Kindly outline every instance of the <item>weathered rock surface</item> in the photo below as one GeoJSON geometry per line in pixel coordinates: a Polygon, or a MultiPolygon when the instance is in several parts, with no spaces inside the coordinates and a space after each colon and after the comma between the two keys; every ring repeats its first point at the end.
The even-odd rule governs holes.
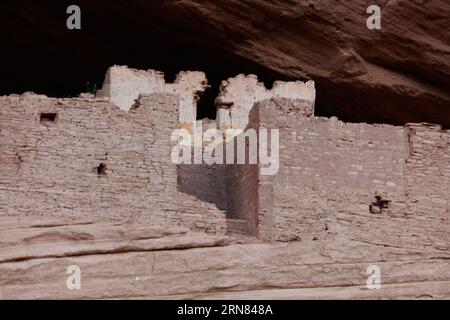
{"type": "Polygon", "coordinates": [[[2,225],[0,229],[2,233],[2,246],[0,250],[0,263],[29,260],[37,258],[56,257],[64,257],[101,254],[179,249],[199,247],[224,245],[231,242],[225,237],[206,237],[200,233],[191,233],[185,228],[157,228],[146,225],[123,225],[115,223],[95,223],[91,221],[85,221],[75,222],[65,218],[59,218],[58,222],[39,223],[33,224],[27,221],[31,218],[2,218],[2,225]]]}
{"type": "Polygon", "coordinates": [[[377,1],[382,8],[382,29],[377,32],[366,28],[367,7],[374,2],[364,0],[352,1],[244,1],[208,2],[192,0],[166,2],[165,7],[182,9],[192,13],[200,22],[191,26],[194,31],[207,30],[208,41],[224,43],[224,47],[285,75],[296,78],[313,78],[318,84],[318,110],[325,113],[337,112],[354,121],[366,121],[368,113],[375,121],[400,123],[427,121],[450,126],[450,119],[447,115],[450,107],[450,41],[449,22],[450,4],[446,1],[377,1]]]}
{"type": "MultiPolygon", "coordinates": [[[[302,195],[302,202],[312,207],[302,206],[304,215],[295,220],[286,219],[277,225],[306,230],[303,240],[284,243],[262,243],[243,237],[213,236],[157,224],[173,216],[180,220],[179,207],[171,207],[171,215],[164,210],[170,198],[183,197],[175,189],[177,177],[174,169],[164,171],[170,179],[157,185],[166,191],[169,180],[173,189],[166,198],[151,190],[161,206],[153,206],[159,218],[147,217],[138,225],[41,217],[36,202],[60,206],[66,214],[74,215],[74,209],[54,199],[72,197],[74,193],[57,191],[54,197],[44,198],[26,183],[17,188],[5,188],[0,222],[0,299],[46,298],[363,298],[450,298],[450,246],[447,191],[442,185],[447,176],[446,134],[438,127],[423,131],[423,125],[409,125],[413,134],[407,145],[412,150],[405,167],[421,179],[406,179],[406,192],[416,200],[393,202],[414,211],[371,210],[369,206],[375,200],[366,193],[358,195],[368,201],[344,207],[354,193],[331,188],[329,193],[313,185],[299,184],[299,188],[278,194],[283,213],[297,214],[297,207],[288,205],[302,195]],[[367,267],[373,264],[381,267],[382,289],[373,291],[366,288],[367,267]],[[68,290],[66,268],[75,264],[82,269],[82,290],[68,290]],[[432,193],[423,194],[426,186],[431,186],[432,193]],[[322,207],[324,214],[310,215],[322,207]],[[303,187],[314,191],[310,197],[303,187]],[[6,217],[19,212],[21,217],[6,217]]],[[[282,79],[314,79],[317,86],[317,115],[336,115],[345,120],[396,123],[428,121],[450,127],[450,62],[449,3],[445,1],[382,1],[382,29],[374,32],[366,28],[368,1],[292,1],[234,0],[218,2],[197,0],[159,1],[134,0],[126,3],[110,2],[106,6],[100,1],[81,4],[84,19],[83,32],[68,34],[65,28],[65,4],[62,0],[53,11],[43,4],[0,4],[0,10],[6,14],[4,30],[16,30],[6,38],[11,43],[4,49],[5,61],[21,60],[20,70],[12,62],[4,70],[2,90],[9,93],[20,87],[31,91],[36,83],[56,87],[55,92],[63,92],[70,81],[87,80],[90,68],[102,78],[107,66],[117,63],[146,68],[186,70],[200,69],[220,80],[248,71],[282,79]],[[35,63],[44,57],[51,63],[35,63]]],[[[4,185],[17,182],[20,171],[25,182],[39,183],[47,190],[59,185],[51,182],[44,165],[50,163],[47,156],[35,158],[34,144],[62,154],[60,172],[82,160],[74,151],[76,144],[69,149],[52,148],[60,133],[42,126],[35,129],[20,117],[21,121],[8,123],[2,130],[11,140],[4,139],[6,146],[23,141],[31,133],[33,144],[22,143],[18,150],[6,147],[4,185]],[[40,143],[39,134],[45,130],[50,138],[40,143]],[[38,173],[41,179],[34,180],[27,172],[38,173]]],[[[95,209],[94,205],[124,200],[131,220],[146,211],[138,207],[146,198],[141,185],[147,183],[147,174],[139,172],[130,181],[112,173],[108,176],[124,184],[115,184],[118,191],[133,190],[122,197],[116,195],[78,204],[76,208],[85,207],[93,218],[113,217],[119,213],[95,209]]],[[[92,131],[110,140],[109,123],[124,123],[124,114],[96,130],[91,113],[82,113],[90,119],[88,129],[70,121],[62,132],[79,138],[80,127],[95,152],[84,175],[77,175],[84,184],[91,181],[94,191],[104,185],[99,168],[107,153],[91,141],[92,131]]],[[[242,230],[242,220],[227,221],[211,206],[197,206],[197,201],[188,201],[193,204],[188,213],[194,220],[211,210],[220,218],[220,231],[235,222],[242,230]]],[[[76,99],[60,103],[63,116],[78,108],[86,112],[86,100],[76,99]]],[[[126,150],[141,151],[138,137],[146,137],[137,131],[135,135],[124,135],[126,150]]],[[[108,170],[122,162],[123,148],[109,154],[108,170]]],[[[383,144],[403,152],[398,143],[383,144]]],[[[23,111],[33,105],[24,97],[23,111]]],[[[335,146],[341,148],[353,140],[346,139],[335,146]]],[[[79,180],[67,180],[71,191],[79,180]]],[[[37,113],[33,113],[28,123],[37,123],[37,113]]],[[[8,115],[15,110],[5,107],[2,112],[8,115]]],[[[385,187],[401,186],[388,180],[385,187]]],[[[195,230],[207,229],[207,224],[200,224],[195,230]]],[[[161,108],[161,115],[168,115],[167,108],[161,108]]],[[[134,166],[136,162],[129,158],[124,161],[134,166]]],[[[118,128],[129,133],[127,124],[118,128]]],[[[97,107],[96,114],[106,119],[97,107]]],[[[168,98],[161,96],[162,106],[168,98]]],[[[359,173],[348,171],[351,177],[359,173]]],[[[377,166],[382,162],[374,157],[377,166]]]]}
{"type": "Polygon", "coordinates": [[[95,78],[101,81],[106,68],[115,63],[174,72],[193,69],[206,71],[208,77],[216,77],[221,80],[240,73],[254,72],[268,79],[314,79],[319,93],[316,110],[322,115],[336,115],[344,120],[403,124],[407,122],[431,122],[450,127],[450,34],[449,30],[450,4],[447,0],[375,1],[382,9],[382,30],[370,30],[366,28],[367,8],[374,1],[362,0],[349,1],[345,0],[300,0],[278,1],[256,0],[204,1],[199,0],[165,1],[133,0],[125,4],[118,2],[82,2],[83,22],[82,31],[69,33],[65,27],[65,10],[68,4],[60,1],[50,6],[30,1],[14,6],[1,3],[0,10],[5,13],[5,30],[16,30],[4,52],[7,58],[23,58],[20,65],[11,64],[5,67],[5,89],[9,86],[31,90],[48,86],[48,94],[62,91],[66,86],[84,85],[83,81],[95,78]],[[28,59],[30,54],[48,63],[35,64],[36,59],[28,59]],[[71,77],[63,82],[57,77],[71,72],[71,77]]]}
{"type": "Polygon", "coordinates": [[[417,248],[396,247],[349,240],[342,236],[337,237],[332,241],[309,241],[285,243],[238,243],[229,238],[188,232],[179,228],[159,230],[155,227],[147,228],[143,225],[119,225],[105,222],[101,223],[54,218],[1,217],[2,237],[0,241],[0,297],[4,299],[87,298],[101,299],[106,298],[190,298],[287,299],[318,298],[450,298],[450,255],[448,251],[425,247],[417,248]],[[370,290],[366,288],[367,266],[375,263],[382,269],[382,290],[370,290]],[[66,286],[66,268],[75,264],[81,268],[81,290],[69,290],[66,286]]]}

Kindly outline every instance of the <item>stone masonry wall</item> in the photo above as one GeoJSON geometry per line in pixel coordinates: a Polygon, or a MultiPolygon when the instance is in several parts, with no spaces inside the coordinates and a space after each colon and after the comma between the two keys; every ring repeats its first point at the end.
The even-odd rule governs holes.
{"type": "Polygon", "coordinates": [[[345,123],[335,118],[314,117],[314,82],[276,82],[270,91],[253,76],[238,76],[223,83],[217,102],[218,112],[217,123],[206,121],[194,139],[205,147],[208,141],[197,141],[206,128],[220,128],[228,149],[233,140],[227,136],[226,129],[278,129],[280,134],[279,171],[273,176],[261,174],[261,165],[253,164],[176,165],[171,162],[173,130],[181,128],[194,132],[200,123],[196,118],[196,101],[207,85],[203,73],[182,72],[173,84],[166,84],[162,74],[155,71],[142,71],[112,66],[97,98],[54,99],[32,94],[16,95],[0,98],[0,215],[41,215],[48,214],[128,221],[145,221],[160,226],[180,225],[210,233],[224,233],[234,229],[268,240],[325,239],[341,234],[353,240],[384,245],[420,245],[447,249],[450,245],[449,227],[450,169],[450,132],[429,124],[409,124],[405,127],[345,123]]]}
{"type": "Polygon", "coordinates": [[[170,153],[173,145],[170,140],[172,131],[179,127],[178,117],[179,99],[177,95],[165,94],[153,94],[141,97],[129,113],[104,100],[82,99],[54,99],[31,94],[0,97],[0,215],[31,215],[52,214],[60,216],[72,216],[125,221],[146,221],[159,226],[183,225],[192,229],[223,234],[226,230],[225,212],[213,205],[177,190],[177,167],[171,162],[170,153]]]}
{"type": "Polygon", "coordinates": [[[314,102],[316,94],[313,81],[304,82],[300,81],[290,82],[276,81],[271,89],[267,89],[263,83],[258,81],[257,75],[239,75],[222,82],[220,89],[220,93],[216,100],[217,110],[217,127],[223,130],[228,128],[239,129],[245,129],[249,122],[249,113],[253,107],[257,102],[274,98],[304,99],[314,102]]]}
{"type": "MultiPolygon", "coordinates": [[[[137,70],[122,66],[114,66],[108,69],[102,88],[96,95],[98,100],[68,99],[50,99],[28,95],[16,99],[13,103],[19,103],[22,109],[2,113],[6,123],[25,117],[27,113],[34,112],[34,119],[27,119],[20,125],[11,126],[5,140],[9,139],[12,131],[27,132],[29,127],[37,140],[42,133],[45,142],[50,131],[51,146],[58,151],[37,149],[36,153],[50,156],[48,161],[38,161],[34,158],[24,161],[28,156],[28,148],[18,157],[23,177],[5,182],[3,195],[5,212],[11,214],[54,212],[58,214],[82,215],[93,214],[100,218],[148,219],[154,216],[157,223],[165,222],[167,212],[172,213],[177,217],[175,223],[215,230],[224,230],[224,212],[239,229],[255,234],[257,225],[253,216],[248,214],[257,205],[255,183],[257,165],[174,165],[168,162],[158,175],[162,159],[169,159],[171,131],[176,128],[188,129],[192,134],[200,121],[196,121],[196,103],[200,96],[208,87],[205,74],[201,72],[180,72],[174,83],[166,83],[163,73],[153,70],[137,70]],[[170,104],[148,113],[144,107],[145,98],[138,100],[140,95],[156,97],[158,94],[169,97],[167,101],[158,101],[155,106],[170,104]],[[47,108],[58,114],[55,122],[41,123],[35,129],[36,115],[47,108]],[[192,212],[193,222],[187,213],[191,205],[182,206],[186,202],[193,201],[192,208],[203,207],[213,212],[192,212]],[[70,131],[69,137],[79,142],[71,149],[64,138],[66,131],[70,131]],[[161,142],[156,148],[146,140],[148,136],[161,142]],[[35,109],[27,109],[22,104],[28,99],[35,109]],[[156,169],[147,176],[145,172],[149,164],[156,169]],[[70,162],[70,170],[66,170],[63,165],[55,162],[70,162]],[[223,219],[212,227],[208,220],[223,219]],[[34,170],[28,173],[25,169],[30,162],[34,170]],[[144,151],[153,154],[151,159],[144,158],[144,151]],[[85,171],[87,164],[92,169],[87,177],[85,171]],[[50,203],[44,199],[55,193],[50,203]],[[130,208],[125,216],[122,210],[125,206],[130,208]],[[172,196],[174,191],[178,199],[165,199],[172,196]],[[96,112],[99,107],[102,111],[100,117],[96,112]],[[130,169],[118,168],[121,164],[130,169]],[[120,172],[124,177],[115,177],[120,172]],[[248,193],[249,189],[255,190],[252,194],[248,193]],[[109,123],[119,123],[118,127],[109,123]],[[13,199],[7,203],[8,196],[13,199]],[[35,196],[41,194],[45,197],[35,196]]],[[[254,75],[245,76],[240,75],[224,82],[217,100],[220,111],[227,102],[230,107],[224,112],[230,112],[230,120],[235,119],[225,128],[239,128],[247,125],[249,112],[254,102],[271,97],[293,97],[304,96],[313,101],[315,94],[313,82],[276,82],[272,89],[266,89],[254,75]]],[[[203,130],[217,126],[215,122],[202,119],[203,130]]],[[[11,103],[5,96],[5,111],[11,103]]],[[[17,160],[5,157],[7,164],[17,160]]],[[[16,141],[10,147],[16,150],[16,141]]]]}
{"type": "Polygon", "coordinates": [[[258,168],[257,164],[237,164],[233,165],[225,165],[227,196],[227,207],[229,216],[234,219],[238,219],[246,222],[246,229],[248,234],[255,236],[258,234],[258,222],[255,215],[253,214],[259,205],[258,200],[258,168]]]}
{"type": "Polygon", "coordinates": [[[101,89],[97,92],[96,96],[107,99],[122,110],[127,111],[131,109],[136,100],[141,94],[164,93],[173,94],[177,96],[179,100],[179,115],[178,117],[181,127],[191,131],[195,124],[197,112],[197,102],[201,94],[208,88],[206,76],[203,72],[193,71],[180,72],[173,83],[165,83],[164,73],[154,70],[140,70],[129,68],[125,66],[112,66],[107,71],[104,82],[101,89]]]}
{"type": "Polygon", "coordinates": [[[449,218],[450,204],[450,140],[449,131],[443,131],[440,125],[422,124],[408,124],[410,153],[405,165],[408,173],[406,181],[406,193],[415,200],[408,203],[408,211],[424,218],[429,218],[436,219],[438,224],[449,218]]]}
{"type": "MultiPolygon", "coordinates": [[[[195,196],[199,199],[214,203],[221,209],[226,210],[229,221],[237,219],[239,223],[239,233],[245,228],[247,233],[257,235],[257,221],[252,213],[257,206],[257,168],[256,164],[215,165],[195,164],[193,165],[179,165],[179,190],[195,196]]],[[[222,82],[219,95],[216,100],[217,112],[216,127],[222,132],[226,145],[226,151],[236,140],[236,133],[228,134],[227,129],[245,129],[249,124],[249,113],[255,103],[259,101],[274,97],[288,99],[302,97],[309,102],[303,108],[305,113],[312,114],[314,110],[315,90],[313,81],[304,82],[300,81],[290,82],[276,81],[271,89],[267,89],[263,83],[258,81],[257,76],[241,74],[222,82]]],[[[202,123],[203,131],[211,127],[211,123],[203,118],[202,123]]],[[[181,127],[187,128],[182,123],[181,127]]],[[[234,157],[234,163],[238,163],[234,157]]]]}
{"type": "Polygon", "coordinates": [[[439,217],[441,225],[449,225],[449,163],[450,152],[447,133],[438,127],[421,124],[410,125],[406,128],[386,125],[350,124],[334,119],[301,116],[301,108],[292,108],[293,101],[275,99],[258,103],[252,112],[258,114],[260,127],[280,129],[280,170],[275,176],[259,176],[259,187],[258,230],[261,238],[276,240],[311,239],[323,239],[333,234],[344,233],[359,240],[366,239],[385,241],[419,241],[442,245],[443,233],[425,241],[420,230],[439,217]],[[414,229],[418,230],[415,239],[413,233],[414,229]]]}

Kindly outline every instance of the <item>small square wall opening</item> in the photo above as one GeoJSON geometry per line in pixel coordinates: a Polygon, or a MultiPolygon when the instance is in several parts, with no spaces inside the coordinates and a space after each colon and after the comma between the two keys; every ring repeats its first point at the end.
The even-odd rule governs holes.
{"type": "Polygon", "coordinates": [[[100,163],[98,167],[96,167],[97,174],[100,176],[103,176],[107,174],[106,171],[106,164],[102,163],[100,163]]]}
{"type": "Polygon", "coordinates": [[[41,113],[40,116],[40,123],[43,124],[52,123],[56,122],[57,114],[58,113],[41,113]]]}

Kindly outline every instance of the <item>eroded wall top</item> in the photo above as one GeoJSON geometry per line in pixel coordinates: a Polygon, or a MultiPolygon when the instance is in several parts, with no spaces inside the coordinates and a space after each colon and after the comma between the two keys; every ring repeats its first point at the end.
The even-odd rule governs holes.
{"type": "MultiPolygon", "coordinates": [[[[155,93],[167,93],[176,94],[180,96],[179,117],[180,126],[191,131],[196,121],[197,103],[204,91],[209,88],[206,76],[203,72],[193,71],[183,71],[178,74],[174,83],[166,83],[162,72],[151,70],[138,70],[122,66],[112,66],[106,74],[102,89],[97,93],[97,97],[107,98],[121,109],[127,111],[132,107],[139,95],[155,93]]],[[[313,81],[301,82],[303,81],[288,82],[276,81],[271,89],[267,89],[263,83],[259,82],[257,76],[241,74],[222,82],[219,95],[216,100],[217,112],[217,127],[221,129],[244,129],[248,123],[248,114],[256,102],[273,98],[289,98],[309,101],[312,115],[315,98],[315,89],[313,81]]]]}
{"type": "Polygon", "coordinates": [[[164,73],[153,70],[140,70],[129,68],[125,66],[112,66],[108,70],[101,90],[97,93],[97,97],[105,97],[115,104],[121,109],[127,111],[133,106],[139,95],[143,94],[162,93],[177,94],[180,100],[179,111],[179,120],[182,126],[191,129],[196,119],[197,107],[197,102],[201,94],[208,88],[206,76],[203,72],[194,71],[180,72],[173,83],[166,83],[164,77],[164,73]]]}
{"type": "Polygon", "coordinates": [[[310,81],[304,82],[300,81],[290,82],[276,81],[271,89],[267,89],[262,82],[259,82],[257,76],[241,74],[222,82],[219,95],[216,101],[217,109],[217,124],[220,129],[226,129],[230,128],[237,129],[245,129],[249,120],[249,114],[252,108],[257,102],[274,98],[286,98],[310,101],[311,112],[312,114],[316,95],[315,90],[314,81],[310,81]]]}

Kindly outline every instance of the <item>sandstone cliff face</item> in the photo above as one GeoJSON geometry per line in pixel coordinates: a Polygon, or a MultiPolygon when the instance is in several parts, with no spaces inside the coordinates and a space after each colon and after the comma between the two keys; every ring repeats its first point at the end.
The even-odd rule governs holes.
{"type": "Polygon", "coordinates": [[[450,257],[448,251],[422,246],[407,246],[397,243],[394,247],[350,239],[345,236],[336,236],[333,241],[305,241],[286,243],[239,243],[234,239],[222,236],[208,236],[202,233],[194,233],[182,228],[158,228],[143,224],[139,225],[64,219],[52,217],[40,217],[39,222],[30,217],[0,217],[0,299],[94,299],[129,298],[152,299],[158,298],[181,299],[395,299],[428,298],[442,299],[450,297],[450,257]],[[370,290],[366,287],[367,267],[372,264],[379,266],[382,272],[382,290],[370,290]],[[81,275],[80,289],[70,290],[67,284],[70,274],[65,271],[72,266],[78,267],[81,275]]]}
{"type": "MultiPolygon", "coordinates": [[[[282,74],[294,78],[311,78],[316,81],[319,91],[317,110],[325,115],[338,114],[349,120],[386,122],[397,123],[425,121],[441,123],[449,127],[450,93],[450,41],[449,22],[450,4],[445,0],[423,1],[376,1],[382,8],[382,30],[370,30],[366,27],[367,7],[375,2],[366,0],[348,1],[309,0],[283,1],[262,1],[238,0],[210,2],[192,0],[188,1],[167,1],[165,6],[174,9],[187,10],[196,18],[190,26],[194,32],[208,32],[208,42],[222,43],[224,50],[231,50],[241,56],[246,57],[282,74]]],[[[199,41],[205,41],[203,35],[199,41]]]]}
{"type": "MultiPolygon", "coordinates": [[[[44,212],[18,210],[21,214],[14,217],[0,215],[0,299],[41,298],[444,298],[450,298],[450,267],[447,192],[441,185],[449,175],[440,163],[449,159],[444,153],[447,135],[438,127],[424,131],[422,125],[408,126],[414,133],[409,145],[413,152],[405,169],[427,177],[422,180],[406,179],[408,194],[421,198],[410,206],[418,209],[411,214],[395,215],[388,210],[372,211],[369,206],[370,197],[363,207],[339,208],[340,198],[334,199],[312,184],[308,186],[315,192],[309,200],[314,210],[322,206],[331,213],[312,219],[298,219],[303,225],[285,219],[277,224],[298,227],[319,226],[322,237],[313,235],[298,241],[267,243],[243,236],[208,235],[173,226],[155,225],[155,219],[145,219],[139,224],[81,218],[44,217],[44,212]],[[368,265],[380,266],[382,273],[383,290],[369,290],[366,286],[368,265]],[[67,288],[67,267],[80,266],[83,278],[81,291],[67,288]],[[434,197],[422,194],[427,184],[431,185],[434,197]],[[326,199],[331,203],[320,203],[315,199],[326,199]],[[434,156],[424,162],[429,153],[434,156]]],[[[15,5],[5,2],[2,12],[15,13],[27,23],[16,27],[11,18],[3,20],[17,33],[9,38],[13,45],[5,49],[6,57],[33,55],[39,49],[46,49],[36,57],[48,56],[50,64],[36,63],[39,59],[23,59],[21,72],[13,74],[14,64],[5,69],[5,77],[11,84],[24,82],[23,88],[33,89],[33,81],[44,83],[56,74],[35,71],[54,63],[65,80],[56,79],[62,87],[74,79],[68,69],[83,65],[78,76],[94,65],[102,78],[107,65],[118,63],[158,68],[159,63],[177,69],[202,69],[224,80],[230,72],[262,72],[265,77],[313,79],[317,84],[317,115],[337,115],[346,120],[396,123],[427,121],[450,126],[448,86],[450,70],[448,20],[449,3],[443,0],[426,1],[382,1],[382,31],[370,31],[366,27],[368,1],[269,1],[255,0],[203,1],[199,0],[163,1],[134,0],[127,2],[80,2],[86,22],[82,33],[67,33],[64,27],[65,0],[52,11],[41,4],[15,5]],[[148,35],[159,34],[160,43],[148,35]],[[30,37],[35,31],[43,37],[30,37]],[[108,31],[114,22],[119,26],[108,31]]],[[[3,180],[14,184],[18,172],[42,173],[40,183],[46,191],[54,186],[39,165],[38,171],[31,164],[47,163],[48,157],[33,163],[34,145],[54,150],[51,145],[58,139],[37,140],[44,129],[48,137],[59,138],[56,130],[42,127],[34,129],[23,121],[8,123],[2,130],[7,144],[24,141],[25,132],[33,137],[31,146],[21,143],[18,150],[4,148],[5,163],[15,164],[3,180]]],[[[144,184],[154,168],[143,161],[141,170],[129,181],[113,173],[107,175],[124,183],[125,189],[133,189],[135,196],[125,195],[124,200],[144,199],[143,190],[134,184],[142,178],[144,184]]],[[[2,196],[5,211],[14,215],[12,204],[32,204],[30,195],[24,200],[8,194],[29,190],[31,176],[25,175],[23,189],[9,188],[2,196]]],[[[99,189],[103,181],[93,169],[103,163],[106,152],[94,155],[87,174],[99,189]]],[[[109,136],[109,123],[122,123],[119,117],[110,121],[103,115],[105,126],[80,127],[88,134],[109,136]]],[[[130,164],[135,165],[132,156],[143,144],[123,134],[130,164]]],[[[77,99],[60,104],[66,114],[76,107],[85,110],[86,101],[77,99]]],[[[75,144],[61,150],[72,166],[77,164],[75,144]]],[[[107,170],[122,162],[123,148],[110,155],[107,170]]],[[[174,191],[177,180],[174,169],[168,169],[169,177],[174,191]]],[[[387,147],[404,154],[398,143],[385,143],[387,147]]],[[[68,137],[77,132],[74,122],[65,131],[68,137]]],[[[192,201],[191,217],[197,218],[197,201],[192,201]]],[[[1,111],[10,116],[12,109],[5,102],[1,111]]],[[[279,204],[296,199],[278,196],[279,204]]],[[[38,113],[33,113],[32,123],[39,124],[38,113]]],[[[34,105],[24,97],[24,109],[34,105]]],[[[31,190],[39,201],[44,202],[39,192],[31,190]]],[[[340,139],[340,148],[352,140],[340,139]]],[[[207,212],[211,206],[201,206],[200,213],[207,212]]],[[[173,191],[173,199],[186,200],[173,191]]],[[[122,198],[112,197],[99,200],[118,201],[122,198]]],[[[157,185],[167,190],[167,180],[157,185]]],[[[60,198],[72,197],[74,193],[66,192],[60,198]]],[[[283,211],[288,218],[295,208],[283,211]]],[[[359,173],[347,170],[351,179],[359,173]]],[[[69,191],[77,183],[70,179],[69,191]]],[[[385,187],[396,186],[389,179],[385,187]]],[[[128,126],[118,126],[128,134],[128,126]]],[[[161,114],[169,116],[167,106],[161,114]]],[[[93,145],[92,150],[104,150],[93,145]]],[[[201,223],[196,229],[206,229],[201,223]]],[[[168,104],[165,96],[161,105],[168,104]]]]}
{"type": "MultiPolygon", "coordinates": [[[[258,166],[235,166],[233,170],[214,172],[214,167],[200,166],[177,174],[175,164],[166,162],[169,152],[168,129],[177,127],[176,104],[173,94],[153,93],[140,98],[127,113],[103,98],[56,99],[27,94],[0,98],[0,162],[3,166],[0,174],[0,299],[205,298],[275,299],[328,298],[350,299],[361,298],[450,298],[450,236],[448,202],[450,169],[449,134],[436,125],[411,124],[406,128],[385,125],[345,124],[335,119],[315,118],[312,114],[312,101],[275,99],[258,103],[249,116],[250,126],[281,127],[280,172],[273,177],[258,175],[258,166]],[[223,210],[205,200],[204,189],[224,187],[227,193],[223,210]],[[371,291],[367,286],[371,267],[379,268],[382,287],[371,291]],[[177,188],[179,177],[189,178],[189,174],[196,176],[185,187],[191,194],[194,184],[203,187],[190,197],[177,188]],[[81,269],[80,290],[67,285],[73,267],[81,269]],[[226,184],[213,176],[231,172],[226,184]],[[232,219],[226,219],[225,210],[232,213],[232,219]],[[262,238],[248,237],[256,232],[262,238]],[[103,172],[98,169],[103,162],[103,172]]],[[[208,200],[223,205],[222,193],[212,189],[208,200]]]]}
{"type": "MultiPolygon", "coordinates": [[[[83,17],[82,31],[69,33],[65,26],[65,11],[70,1],[47,1],[38,3],[24,0],[19,4],[1,3],[1,11],[6,13],[4,30],[15,30],[14,38],[9,36],[10,45],[5,48],[5,57],[21,63],[5,65],[5,92],[32,90],[43,93],[64,95],[66,91],[76,92],[84,89],[84,81],[95,79],[100,83],[108,66],[115,64],[125,64],[143,69],[154,68],[175,74],[180,70],[203,70],[216,88],[222,79],[242,73],[255,73],[268,82],[278,79],[312,79],[316,81],[318,93],[316,111],[321,115],[335,115],[346,121],[380,122],[401,125],[407,122],[431,122],[450,127],[450,39],[449,24],[450,3],[445,0],[380,1],[357,0],[295,0],[283,1],[249,0],[207,1],[198,0],[156,1],[136,0],[124,2],[79,1],[83,17]],[[381,30],[370,30],[366,28],[367,7],[375,2],[382,8],[381,30]]],[[[214,109],[211,100],[207,108],[214,109]]]]}

